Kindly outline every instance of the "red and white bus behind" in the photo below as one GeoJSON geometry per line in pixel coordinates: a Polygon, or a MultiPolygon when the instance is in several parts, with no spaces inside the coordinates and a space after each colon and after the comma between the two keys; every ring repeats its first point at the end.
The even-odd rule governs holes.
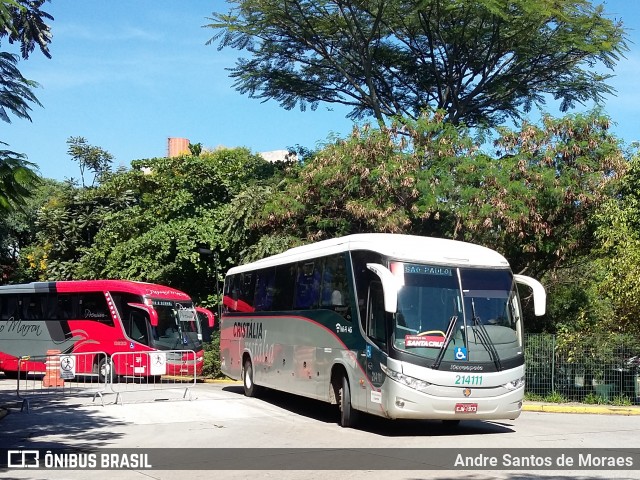
{"type": "Polygon", "coordinates": [[[120,280],[84,280],[76,281],[38,282],[25,284],[0,286],[0,369],[9,377],[17,377],[20,371],[44,371],[44,366],[31,362],[19,365],[19,358],[44,356],[51,350],[59,350],[61,354],[78,354],[103,351],[106,355],[96,355],[78,374],[97,374],[104,378],[110,373],[110,357],[116,353],[128,352],[134,355],[116,356],[132,360],[113,363],[114,376],[150,376],[149,355],[141,352],[160,351],[171,351],[166,360],[168,375],[191,375],[201,373],[204,358],[202,332],[198,312],[207,318],[209,326],[213,328],[214,316],[210,311],[195,307],[187,293],[165,286],[148,283],[120,280]]]}

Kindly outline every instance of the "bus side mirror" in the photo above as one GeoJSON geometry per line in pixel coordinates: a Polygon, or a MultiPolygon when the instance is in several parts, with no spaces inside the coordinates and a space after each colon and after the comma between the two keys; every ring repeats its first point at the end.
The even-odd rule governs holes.
{"type": "Polygon", "coordinates": [[[534,279],[530,277],[522,275],[516,274],[515,273],[514,278],[517,283],[525,285],[532,289],[533,294],[534,298],[534,312],[536,316],[541,316],[545,314],[546,310],[546,293],[544,288],[541,283],[534,279]]]}
{"type": "Polygon", "coordinates": [[[402,281],[383,265],[375,263],[367,263],[366,265],[368,269],[374,272],[380,279],[383,287],[384,295],[384,301],[385,311],[389,313],[396,313],[397,309],[398,293],[399,289],[403,286],[402,281]]]}
{"type": "Polygon", "coordinates": [[[136,303],[128,303],[127,305],[133,308],[144,310],[149,316],[151,326],[158,327],[158,314],[156,310],[152,307],[144,304],[136,303]]]}
{"type": "Polygon", "coordinates": [[[196,307],[196,311],[206,316],[208,323],[209,328],[213,328],[215,324],[215,315],[210,311],[206,309],[200,307],[196,307]]]}

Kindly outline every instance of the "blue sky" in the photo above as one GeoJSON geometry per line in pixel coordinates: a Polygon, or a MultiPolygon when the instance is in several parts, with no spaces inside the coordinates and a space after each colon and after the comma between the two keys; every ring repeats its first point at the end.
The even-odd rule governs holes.
{"type": "MultiPolygon", "coordinates": [[[[227,11],[228,5],[222,0],[54,0],[43,8],[55,18],[52,24],[53,40],[51,46],[52,59],[47,59],[37,51],[18,65],[25,77],[36,81],[42,86],[34,91],[44,107],[33,106],[32,122],[12,117],[12,124],[3,124],[0,139],[8,143],[11,150],[24,153],[37,166],[43,176],[60,180],[79,176],[78,166],[68,157],[66,140],[72,136],[83,136],[91,144],[105,149],[114,156],[114,166],[129,166],[131,160],[166,156],[167,137],[184,137],[207,148],[244,146],[256,152],[284,149],[298,144],[313,149],[332,136],[348,134],[353,124],[345,116],[347,108],[321,106],[315,111],[284,110],[274,101],[263,103],[240,94],[234,89],[225,69],[234,65],[239,52],[229,49],[218,51],[215,45],[204,45],[214,32],[203,27],[211,13],[227,11]]],[[[604,8],[611,16],[622,19],[629,30],[630,50],[615,70],[616,77],[610,82],[619,93],[606,101],[605,110],[617,124],[613,130],[627,143],[640,139],[640,2],[636,0],[607,0],[604,8]]],[[[559,111],[549,108],[550,114],[559,115],[559,111]]]]}

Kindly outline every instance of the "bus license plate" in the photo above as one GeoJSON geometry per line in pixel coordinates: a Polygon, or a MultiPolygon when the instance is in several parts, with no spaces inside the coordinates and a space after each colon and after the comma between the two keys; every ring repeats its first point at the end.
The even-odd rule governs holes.
{"type": "Polygon", "coordinates": [[[455,413],[477,413],[477,403],[457,403],[455,406],[455,413]]]}

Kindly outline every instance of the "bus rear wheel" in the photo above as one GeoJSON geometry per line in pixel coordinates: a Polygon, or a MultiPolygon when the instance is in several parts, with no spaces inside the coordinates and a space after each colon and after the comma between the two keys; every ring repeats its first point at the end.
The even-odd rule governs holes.
{"type": "Polygon", "coordinates": [[[357,412],[352,408],[350,387],[348,379],[345,374],[342,378],[342,384],[339,393],[339,398],[340,426],[346,428],[353,427],[357,420],[357,412]]]}
{"type": "Polygon", "coordinates": [[[244,392],[245,396],[250,397],[256,397],[259,392],[259,388],[254,382],[254,378],[252,364],[250,359],[247,359],[244,364],[243,373],[243,380],[244,392]]]}

